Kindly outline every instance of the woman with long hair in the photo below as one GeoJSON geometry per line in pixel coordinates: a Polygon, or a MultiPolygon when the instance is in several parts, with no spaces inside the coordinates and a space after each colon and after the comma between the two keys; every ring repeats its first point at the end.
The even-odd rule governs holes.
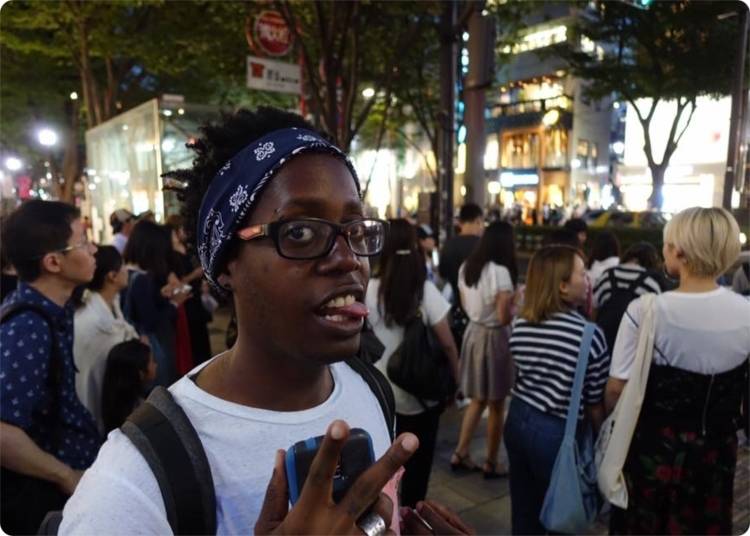
{"type": "MultiPolygon", "coordinates": [[[[739,228],[733,216],[723,208],[693,207],[676,214],[664,228],[663,253],[667,275],[680,279],[676,290],[661,293],[653,300],[654,349],[644,398],[623,471],[628,491],[628,509],[613,508],[609,530],[614,534],[728,534],[732,532],[733,488],[737,456],[737,431],[742,397],[747,395],[750,346],[750,303],[741,296],[717,284],[717,278],[735,263],[740,251],[739,228]]],[[[620,325],[613,351],[606,397],[607,408],[612,410],[631,375],[639,337],[638,328],[644,315],[642,300],[638,298],[630,303],[620,325]]]]}
{"type": "MultiPolygon", "coordinates": [[[[540,512],[563,436],[577,362],[586,320],[576,309],[587,297],[586,272],[582,255],[578,249],[562,245],[542,247],[533,256],[528,267],[524,304],[518,318],[514,322],[509,345],[517,373],[505,429],[505,443],[509,457],[512,528],[512,534],[544,534],[546,530],[539,521],[540,512]]],[[[603,398],[609,364],[609,356],[603,331],[595,328],[583,384],[579,421],[587,417],[597,431],[604,417],[603,398]]]]}
{"type": "Polygon", "coordinates": [[[620,245],[616,235],[610,231],[604,231],[596,235],[588,262],[588,274],[591,285],[594,285],[597,280],[605,270],[617,266],[620,262],[620,245]]]}
{"type": "Polygon", "coordinates": [[[128,415],[144,400],[148,386],[156,379],[157,366],[152,356],[150,347],[136,338],[119,343],[111,348],[107,357],[103,383],[103,389],[101,405],[101,413],[105,430],[107,434],[114,429],[120,427],[128,415]]]}
{"type": "Polygon", "coordinates": [[[508,349],[509,325],[512,317],[511,308],[517,283],[517,268],[512,226],[508,223],[499,221],[488,226],[476,248],[460,268],[458,280],[462,303],[470,322],[464,335],[461,351],[460,374],[460,391],[471,400],[463,419],[458,444],[451,458],[452,470],[475,470],[476,466],[469,458],[469,446],[484,409],[489,406],[487,442],[487,455],[482,469],[485,478],[498,478],[507,474],[507,469],[497,467],[497,458],[502,434],[504,401],[512,385],[514,372],[508,349]]]}
{"type": "Polygon", "coordinates": [[[75,363],[78,369],[76,376],[76,391],[81,401],[92,414],[103,433],[104,427],[101,412],[101,396],[107,356],[111,348],[118,343],[137,337],[136,331],[125,319],[120,306],[119,294],[128,285],[128,275],[121,256],[114,246],[99,246],[95,254],[96,268],[93,279],[87,284],[87,291],[83,296],[82,306],[76,311],[74,320],[75,334],[73,352],[75,363]]]}
{"type": "MultiPolygon", "coordinates": [[[[419,247],[415,228],[405,219],[390,220],[389,232],[380,260],[380,277],[371,279],[367,290],[366,303],[370,313],[369,318],[375,334],[385,347],[384,354],[375,365],[387,376],[388,361],[404,339],[405,327],[419,314],[416,320],[424,322],[432,328],[437,338],[457,375],[458,355],[447,320],[447,316],[450,306],[427,276],[424,254],[419,247]]],[[[396,404],[396,423],[397,433],[412,432],[419,438],[420,448],[406,464],[401,493],[402,504],[413,507],[425,498],[427,489],[437,435],[439,419],[445,401],[433,400],[421,400],[391,382],[396,404]]]]}
{"type": "Polygon", "coordinates": [[[123,307],[127,319],[135,327],[139,334],[147,337],[159,368],[156,383],[167,387],[177,379],[176,358],[176,330],[177,309],[190,295],[189,289],[185,290],[173,271],[171,231],[167,228],[148,220],[142,220],[135,225],[126,245],[123,257],[128,264],[129,281],[124,300],[123,307]]]}

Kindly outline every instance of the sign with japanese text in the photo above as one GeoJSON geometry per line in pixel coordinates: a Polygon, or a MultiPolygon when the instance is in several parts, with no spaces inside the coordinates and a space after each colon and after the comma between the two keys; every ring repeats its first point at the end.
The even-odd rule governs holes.
{"type": "Polygon", "coordinates": [[[299,95],[301,91],[301,70],[299,65],[253,56],[248,56],[247,61],[247,88],[295,94],[299,95]]]}

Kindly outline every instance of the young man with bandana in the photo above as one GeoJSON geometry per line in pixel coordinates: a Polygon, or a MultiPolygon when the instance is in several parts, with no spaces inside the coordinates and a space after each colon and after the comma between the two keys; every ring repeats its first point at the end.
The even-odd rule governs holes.
{"type": "MultiPolygon", "coordinates": [[[[192,169],[175,173],[174,178],[189,184],[183,195],[188,228],[196,229],[195,241],[207,280],[221,292],[232,296],[238,320],[238,339],[233,347],[190,372],[169,389],[190,420],[206,452],[216,490],[217,533],[348,533],[378,535],[398,529],[396,495],[381,492],[419,445],[413,434],[402,434],[390,445],[389,430],[376,397],[360,375],[343,362],[357,352],[366,309],[363,303],[369,276],[368,257],[379,252],[385,239],[384,223],[364,217],[357,175],[345,155],[296,115],[264,107],[256,112],[239,111],[218,125],[205,127],[194,147],[198,154],[192,169]],[[370,432],[377,462],[359,478],[339,504],[331,500],[331,484],[341,449],[352,426],[370,432]],[[326,434],[298,502],[289,510],[283,451],[299,440],[326,434]]],[[[170,533],[158,483],[143,457],[120,431],[114,431],[64,510],[61,533],[170,533]]],[[[425,504],[419,512],[439,530],[467,532],[461,522],[435,504],[425,504]]],[[[424,532],[412,511],[401,513],[408,532],[424,532]]]]}

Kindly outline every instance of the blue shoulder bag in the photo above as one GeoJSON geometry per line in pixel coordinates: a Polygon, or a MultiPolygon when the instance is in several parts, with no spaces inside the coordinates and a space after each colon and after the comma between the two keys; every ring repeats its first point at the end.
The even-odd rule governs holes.
{"type": "Polygon", "coordinates": [[[567,415],[564,436],[552,472],[549,486],[546,493],[539,520],[547,530],[554,532],[578,534],[584,533],[597,516],[602,504],[597,484],[597,476],[594,458],[594,439],[590,424],[586,423],[581,433],[577,434],[578,414],[582,396],[582,389],[595,327],[593,323],[586,322],[578,356],[570,404],[567,415]]]}

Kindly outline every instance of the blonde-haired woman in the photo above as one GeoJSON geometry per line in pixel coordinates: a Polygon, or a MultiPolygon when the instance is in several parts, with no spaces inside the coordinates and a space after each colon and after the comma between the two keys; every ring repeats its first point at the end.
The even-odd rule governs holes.
{"type": "MultiPolygon", "coordinates": [[[[510,349],[516,368],[516,378],[505,429],[505,442],[510,464],[510,481],[512,534],[542,534],[547,531],[538,520],[554,463],[563,437],[575,371],[586,320],[575,308],[587,299],[587,281],[584,261],[579,250],[563,245],[543,247],[535,253],[528,267],[524,305],[520,315],[514,323],[510,343],[510,349]]],[[[594,332],[583,385],[580,419],[588,418],[597,430],[604,417],[603,396],[609,366],[609,356],[603,331],[597,327],[594,332]]]]}
{"type": "MultiPolygon", "coordinates": [[[[732,532],[733,483],[737,449],[736,431],[742,394],[748,389],[747,364],[750,353],[750,304],[740,296],[717,285],[716,279],[733,264],[740,252],[739,229],[734,217],[723,208],[694,208],[685,210],[674,216],[664,229],[664,248],[665,268],[670,276],[679,278],[678,289],[658,295],[654,302],[655,344],[646,393],[624,470],[629,494],[628,510],[614,509],[609,530],[613,533],[646,533],[727,534],[732,532]]],[[[611,368],[605,396],[607,408],[612,409],[629,378],[638,338],[638,327],[642,314],[641,299],[632,301],[621,323],[613,351],[611,368]]]]}

